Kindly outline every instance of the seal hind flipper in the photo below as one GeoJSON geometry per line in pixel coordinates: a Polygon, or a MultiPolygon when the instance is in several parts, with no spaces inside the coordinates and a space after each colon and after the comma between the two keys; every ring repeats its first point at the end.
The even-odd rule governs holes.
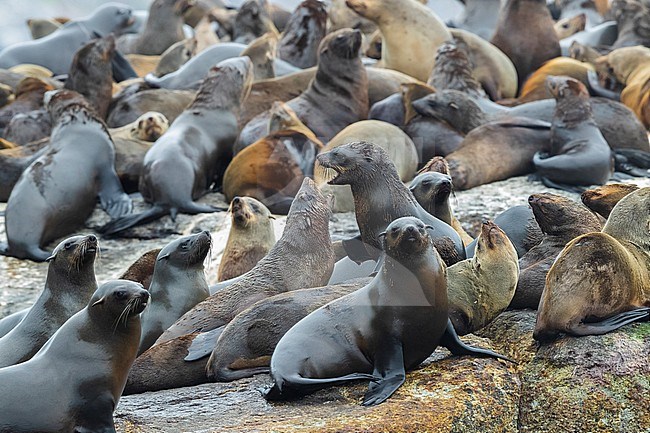
{"type": "Polygon", "coordinates": [[[633,149],[619,149],[614,150],[615,168],[616,172],[638,177],[650,177],[650,152],[633,149]]]}
{"type": "Polygon", "coordinates": [[[279,378],[275,379],[274,385],[264,392],[264,396],[265,400],[274,401],[294,399],[329,386],[346,382],[358,380],[368,380],[375,381],[376,379],[373,375],[364,373],[353,373],[348,375],[332,378],[306,378],[295,374],[288,377],[279,378]]]}
{"type": "Polygon", "coordinates": [[[623,312],[598,322],[590,322],[586,323],[582,322],[574,326],[567,330],[567,333],[577,336],[596,335],[601,335],[615,330],[625,325],[636,322],[650,319],[650,308],[646,307],[623,312]]]}
{"type": "Polygon", "coordinates": [[[169,213],[169,210],[161,206],[153,206],[152,208],[140,213],[127,215],[113,220],[101,227],[98,232],[104,235],[112,235],[132,227],[152,221],[153,221],[169,213]]]}
{"type": "Polygon", "coordinates": [[[382,345],[380,350],[375,354],[373,375],[376,379],[376,381],[371,382],[362,402],[362,406],[371,406],[379,404],[383,402],[391,396],[405,381],[405,375],[404,356],[401,341],[397,340],[392,342],[392,344],[382,345]]]}
{"type": "Polygon", "coordinates": [[[541,176],[540,179],[543,184],[548,187],[557,189],[569,192],[572,192],[580,194],[588,189],[584,186],[572,185],[556,182],[544,176],[541,176]]]}
{"type": "Polygon", "coordinates": [[[28,259],[37,262],[42,262],[46,261],[51,254],[48,252],[35,245],[31,246],[26,250],[19,253],[9,248],[8,243],[0,243],[0,256],[14,257],[20,259],[28,259]]]}
{"type": "Polygon", "coordinates": [[[484,358],[495,358],[504,360],[515,363],[515,361],[503,355],[501,355],[493,351],[486,349],[472,347],[463,342],[458,336],[450,319],[448,319],[447,326],[440,342],[440,345],[447,348],[453,355],[467,355],[484,358]]]}
{"type": "Polygon", "coordinates": [[[211,354],[219,337],[225,328],[225,325],[209,331],[200,333],[196,335],[188,349],[188,355],[183,359],[186,361],[195,361],[211,354]]]}
{"type": "Polygon", "coordinates": [[[226,207],[220,207],[204,204],[194,202],[190,202],[182,205],[178,207],[178,211],[179,210],[184,213],[190,214],[207,213],[211,213],[221,211],[226,211],[229,209],[226,207]]]}

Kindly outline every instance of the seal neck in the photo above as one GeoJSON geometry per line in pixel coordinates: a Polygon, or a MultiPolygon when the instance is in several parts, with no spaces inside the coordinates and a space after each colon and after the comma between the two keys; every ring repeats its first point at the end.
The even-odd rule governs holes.
{"type": "Polygon", "coordinates": [[[583,97],[576,95],[565,97],[557,100],[553,123],[555,126],[556,124],[571,128],[585,121],[589,121],[591,123],[595,123],[592,112],[591,103],[583,97]]]}

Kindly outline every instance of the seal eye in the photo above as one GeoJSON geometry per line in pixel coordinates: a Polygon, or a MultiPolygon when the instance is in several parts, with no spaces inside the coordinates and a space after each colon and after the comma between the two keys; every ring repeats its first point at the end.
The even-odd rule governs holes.
{"type": "Polygon", "coordinates": [[[66,244],[65,242],[64,249],[66,249],[66,250],[71,248],[72,247],[74,243],[72,242],[67,242],[66,244]]]}
{"type": "Polygon", "coordinates": [[[123,290],[120,290],[115,292],[114,297],[118,300],[124,300],[128,297],[127,292],[123,290]]]}

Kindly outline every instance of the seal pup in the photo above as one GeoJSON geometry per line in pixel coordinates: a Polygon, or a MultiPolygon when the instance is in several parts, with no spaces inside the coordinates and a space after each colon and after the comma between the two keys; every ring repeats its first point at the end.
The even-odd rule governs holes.
{"type": "Polygon", "coordinates": [[[604,185],[613,173],[614,166],[612,152],[601,132],[593,116],[586,87],[577,80],[563,77],[557,78],[552,76],[547,78],[547,86],[549,93],[557,100],[551,131],[550,153],[538,153],[532,158],[535,168],[545,186],[572,191],[585,191],[583,185],[604,185]]]}
{"type": "MultiPolygon", "coordinates": [[[[366,118],[368,113],[368,75],[359,55],[362,41],[361,34],[358,30],[344,29],[329,34],[323,39],[319,48],[319,60],[315,77],[301,95],[285,103],[297,114],[299,119],[324,142],[328,141],[344,128],[352,123],[366,118]]],[[[234,152],[237,153],[264,136],[271,112],[267,110],[252,118],[241,130],[234,152]]]]}
{"type": "Polygon", "coordinates": [[[123,54],[158,55],[162,54],[165,50],[175,43],[184,40],[185,36],[183,30],[183,13],[190,6],[191,2],[187,0],[154,0],[151,4],[145,26],[142,32],[138,34],[126,34],[121,36],[117,42],[117,49],[123,54]]]}
{"type": "Polygon", "coordinates": [[[106,121],[107,125],[111,128],[118,128],[134,122],[143,114],[150,111],[157,111],[164,115],[171,124],[193,101],[196,97],[196,93],[192,91],[184,91],[161,89],[151,89],[120,96],[116,95],[111,105],[106,121]]]}
{"type": "MultiPolygon", "coordinates": [[[[55,75],[67,74],[75,52],[92,39],[114,33],[118,35],[125,31],[134,21],[131,8],[126,5],[118,3],[106,3],[98,8],[89,16],[83,19],[69,23],[58,31],[37,40],[13,44],[0,51],[0,68],[9,68],[13,66],[26,63],[39,65],[47,68],[55,75]]],[[[115,63],[118,70],[126,65],[115,63]]],[[[125,69],[123,74],[130,75],[125,69]]]]}
{"type": "Polygon", "coordinates": [[[303,288],[322,286],[330,277],[334,264],[334,255],[328,229],[331,212],[327,198],[323,196],[313,181],[306,177],[295,199],[289,213],[283,235],[264,258],[252,269],[229,286],[215,293],[184,315],[157,340],[156,344],[193,332],[206,332],[224,326],[238,313],[258,300],[280,293],[303,288]]]}
{"type": "Polygon", "coordinates": [[[499,12],[499,17],[496,30],[490,42],[504,52],[513,62],[517,71],[519,87],[524,83],[529,74],[538,68],[546,61],[561,55],[561,51],[558,37],[554,29],[554,22],[544,0],[507,0],[499,12]]]}
{"type": "Polygon", "coordinates": [[[142,326],[142,333],[138,350],[138,355],[151,347],[159,336],[180,317],[200,302],[206,299],[209,295],[208,284],[205,276],[204,261],[211,247],[211,236],[209,232],[205,231],[194,235],[182,237],[171,242],[163,248],[157,256],[151,283],[148,291],[151,295],[151,302],[149,308],[144,311],[141,318],[142,326]]]}
{"type": "Polygon", "coordinates": [[[619,201],[630,193],[640,188],[634,184],[608,184],[600,187],[584,191],[581,195],[581,200],[584,205],[605,219],[608,219],[612,210],[619,201]]]}
{"type": "Polygon", "coordinates": [[[602,231],[585,234],[574,239],[565,246],[549,271],[539,305],[533,338],[542,342],[555,339],[561,332],[576,336],[604,334],[639,319],[647,320],[650,303],[650,237],[647,230],[650,225],[650,188],[646,187],[628,194],[614,207],[602,231]]]}
{"type": "Polygon", "coordinates": [[[213,182],[219,186],[226,167],[231,157],[232,147],[237,135],[237,118],[241,102],[249,91],[253,76],[252,65],[248,58],[243,57],[224,61],[212,69],[204,81],[194,101],[171,125],[168,131],[157,140],[145,156],[139,189],[146,201],[154,205],[149,210],[112,221],[100,229],[103,234],[114,234],[136,225],[155,220],[167,214],[174,220],[178,212],[193,214],[223,210],[207,205],[200,204],[195,201],[209,189],[213,182]]]}
{"type": "Polygon", "coordinates": [[[547,273],[559,253],[569,241],[583,234],[601,230],[601,224],[598,218],[589,209],[570,199],[550,193],[531,194],[528,201],[540,228],[544,236],[539,244],[531,248],[519,261],[520,272],[516,290],[509,307],[510,309],[535,308],[539,305],[539,300],[543,290],[547,273]]]}
{"type": "Polygon", "coordinates": [[[232,381],[262,373],[268,373],[271,357],[278,342],[291,327],[313,311],[334,300],[353,292],[366,285],[371,279],[361,278],[350,282],[315,288],[297,290],[281,294],[259,301],[237,315],[224,329],[212,351],[206,365],[206,372],[208,379],[220,382],[232,381]]]}
{"type": "Polygon", "coordinates": [[[446,347],[454,354],[469,354],[482,357],[503,357],[493,352],[467,346],[459,340],[448,317],[446,266],[434,246],[432,237],[425,223],[415,217],[402,217],[391,222],[381,236],[386,257],[378,273],[369,284],[350,294],[329,303],[313,312],[293,326],[279,341],[273,353],[270,366],[273,385],[266,393],[267,400],[283,400],[297,397],[334,384],[356,380],[371,380],[362,404],[368,406],[379,404],[391,396],[404,383],[406,371],[415,368],[440,345],[446,347]]]}
{"type": "Polygon", "coordinates": [[[169,120],[161,113],[153,111],[149,111],[140,116],[136,121],[118,128],[113,128],[109,129],[109,133],[114,140],[119,138],[124,139],[138,140],[150,142],[155,142],[162,134],[166,132],[169,127],[169,120]]]}
{"type": "Polygon", "coordinates": [[[20,322],[0,340],[0,368],[24,362],[32,357],[66,320],[83,308],[97,288],[94,269],[94,263],[98,248],[97,238],[93,235],[71,237],[59,243],[48,259],[48,269],[44,288],[39,297],[20,322]]]}
{"type": "Polygon", "coordinates": [[[416,216],[433,228],[433,242],[446,264],[451,265],[465,258],[465,250],[459,235],[452,227],[426,212],[399,178],[395,166],[381,147],[369,142],[360,141],[342,145],[328,152],[322,153],[317,157],[317,163],[322,167],[330,170],[327,183],[331,185],[350,185],[354,199],[356,219],[360,230],[360,237],[342,241],[349,257],[358,263],[370,259],[377,259],[371,251],[365,248],[366,244],[380,251],[381,245],[378,236],[394,219],[404,216],[416,216]],[[355,242],[359,238],[363,243],[359,248],[354,248],[355,242]]]}
{"type": "Polygon", "coordinates": [[[491,221],[483,221],[481,231],[477,239],[476,252],[473,257],[455,264],[447,269],[447,284],[449,308],[449,316],[458,334],[463,335],[474,332],[486,326],[508,307],[515,292],[519,275],[519,269],[517,252],[504,231],[491,221]]]}
{"type": "Polygon", "coordinates": [[[53,127],[50,143],[40,156],[27,167],[13,189],[7,203],[5,222],[8,244],[0,247],[0,254],[40,261],[47,259],[51,255],[42,248],[56,238],[68,234],[84,223],[93,211],[98,195],[102,208],[113,218],[118,218],[132,211],[131,199],[124,193],[114,168],[115,153],[112,141],[104,123],[96,115],[81,95],[69,90],[57,90],[46,93],[45,103],[52,117],[53,127]]]}
{"type": "Polygon", "coordinates": [[[282,59],[299,68],[305,69],[316,65],[318,57],[318,50],[321,40],[326,36],[327,16],[327,12],[325,8],[325,4],[319,0],[305,0],[295,9],[290,18],[286,28],[282,34],[278,44],[278,56],[282,59]]]}
{"type": "Polygon", "coordinates": [[[140,314],[147,305],[149,294],[138,283],[122,280],[113,280],[105,283],[96,290],[87,306],[67,321],[31,360],[21,364],[0,369],[0,392],[2,396],[3,415],[0,421],[0,432],[115,432],[113,413],[124,388],[129,370],[135,358],[140,334],[140,314]],[[38,390],[39,398],[34,398],[34,390],[38,390]],[[53,369],[58,374],[45,374],[53,369]]]}
{"type": "Polygon", "coordinates": [[[248,272],[269,252],[276,242],[272,221],[275,219],[268,209],[259,201],[251,197],[234,197],[230,204],[231,220],[231,226],[226,244],[218,269],[217,278],[219,282],[235,278],[248,272]]]}

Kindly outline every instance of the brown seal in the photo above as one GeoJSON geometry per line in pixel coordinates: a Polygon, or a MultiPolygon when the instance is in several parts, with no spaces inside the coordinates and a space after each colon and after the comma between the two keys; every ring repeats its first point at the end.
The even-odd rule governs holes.
{"type": "Polygon", "coordinates": [[[584,84],[571,78],[551,76],[547,78],[547,87],[550,93],[557,101],[551,128],[550,152],[539,152],[532,158],[536,170],[542,181],[546,186],[574,191],[584,191],[584,185],[604,185],[614,172],[614,162],[611,149],[600,130],[592,113],[589,94],[584,84]]]}
{"type": "Polygon", "coordinates": [[[416,217],[403,217],[391,222],[382,238],[386,255],[383,265],[373,280],[361,289],[327,304],[296,323],[279,341],[271,359],[271,374],[274,384],[265,394],[266,400],[281,400],[295,398],[333,384],[357,380],[372,380],[362,404],[366,406],[376,405],[386,400],[403,384],[407,371],[416,367],[429,356],[439,345],[447,347],[453,354],[464,354],[482,357],[503,357],[493,352],[469,347],[460,341],[448,316],[446,268],[424,223],[416,217]]]}
{"type": "Polygon", "coordinates": [[[559,40],[560,40],[573,35],[576,33],[584,30],[586,25],[587,17],[585,13],[581,13],[571,17],[560,19],[555,23],[554,28],[559,40]]]}
{"type": "Polygon", "coordinates": [[[211,246],[211,236],[209,232],[204,231],[194,235],[185,236],[175,240],[166,245],[158,254],[150,286],[148,291],[151,295],[151,304],[141,315],[142,329],[138,355],[149,348],[163,332],[185,313],[209,296],[209,292],[203,264],[211,246]]]}
{"type": "Polygon", "coordinates": [[[54,89],[54,87],[39,79],[28,77],[22,80],[17,87],[14,100],[0,109],[0,128],[6,128],[14,116],[18,114],[25,113],[41,108],[43,103],[43,97],[46,92],[54,89]]]}
{"type": "Polygon", "coordinates": [[[248,56],[252,61],[254,73],[254,81],[274,78],[276,76],[274,63],[278,40],[277,35],[269,32],[250,42],[248,46],[242,51],[241,56],[248,56]]]}
{"type": "Polygon", "coordinates": [[[239,8],[234,21],[232,41],[237,43],[248,44],[252,41],[268,32],[271,32],[277,35],[278,31],[273,22],[270,16],[269,4],[265,1],[251,0],[246,0],[239,8]]]}
{"type": "Polygon", "coordinates": [[[85,45],[76,52],[64,87],[82,94],[101,119],[105,119],[111,102],[113,77],[111,63],[115,54],[115,40],[112,34],[102,38],[96,39],[85,45]]]}
{"type": "Polygon", "coordinates": [[[427,83],[431,87],[438,91],[449,89],[457,90],[465,93],[474,98],[485,98],[486,94],[483,88],[473,75],[473,65],[471,64],[466,51],[462,46],[458,46],[455,41],[446,41],[438,47],[435,59],[435,64],[427,83]]]}
{"type": "Polygon", "coordinates": [[[162,248],[157,248],[148,251],[143,254],[120,275],[119,279],[129,280],[141,284],[147,291],[149,288],[154,270],[156,259],[162,248]]]}
{"type": "Polygon", "coordinates": [[[218,267],[217,280],[221,282],[240,276],[251,270],[262,258],[266,256],[276,242],[275,234],[272,221],[275,219],[264,205],[252,197],[234,197],[230,204],[231,220],[231,226],[225,248],[218,267]]]}
{"type": "Polygon", "coordinates": [[[208,378],[217,381],[231,381],[261,373],[269,372],[270,360],[277,343],[290,328],[313,311],[328,303],[349,294],[369,283],[370,278],[362,278],[351,282],[315,288],[297,290],[281,294],[259,301],[236,316],[223,330],[207,362],[206,371],[208,378]]]}
{"type": "Polygon", "coordinates": [[[112,128],[119,128],[135,121],[146,112],[155,111],[162,113],[168,120],[171,123],[189,106],[196,97],[196,93],[192,91],[180,90],[156,89],[152,89],[121,96],[113,103],[106,121],[107,125],[112,128]]]}
{"type": "Polygon", "coordinates": [[[318,51],[321,40],[326,36],[327,14],[324,3],[318,0],[305,0],[295,9],[280,39],[278,46],[278,56],[282,59],[302,69],[308,68],[317,65],[318,51]]]}
{"type": "Polygon", "coordinates": [[[520,86],[524,83],[529,74],[538,68],[546,61],[561,55],[559,40],[553,27],[554,23],[546,4],[546,0],[507,0],[499,12],[499,19],[495,33],[492,37],[491,42],[505,53],[513,62],[517,71],[520,86]]]}
{"type": "Polygon", "coordinates": [[[567,244],[555,261],[548,274],[547,281],[539,306],[533,338],[543,341],[555,338],[561,332],[573,335],[597,335],[609,332],[639,318],[647,319],[650,302],[650,244],[648,235],[650,199],[650,188],[645,187],[633,192],[623,198],[614,208],[602,232],[594,232],[577,237],[567,244]]]}
{"type": "Polygon", "coordinates": [[[600,221],[589,209],[574,201],[558,195],[548,193],[532,194],[528,200],[538,224],[544,235],[541,242],[536,246],[530,249],[519,261],[520,273],[516,291],[509,308],[513,309],[530,308],[537,308],[544,286],[547,273],[559,253],[568,242],[580,235],[601,229],[600,221]]]}
{"type": "Polygon", "coordinates": [[[402,72],[422,81],[427,80],[434,66],[434,54],[437,47],[445,41],[450,40],[452,35],[439,17],[431,10],[417,1],[383,0],[346,0],[347,6],[361,16],[374,22],[379,28],[382,34],[381,66],[402,72]],[[399,14],[394,12],[400,10],[399,14]]]}
{"type": "Polygon", "coordinates": [[[18,365],[0,369],[0,388],[4,412],[0,424],[0,431],[7,432],[115,432],[115,427],[112,415],[124,388],[129,370],[135,358],[140,334],[140,314],[147,305],[149,294],[138,283],[122,280],[113,280],[105,283],[96,290],[86,307],[68,320],[38,353],[30,360],[18,365]],[[57,375],[46,374],[54,365],[57,369],[57,375]],[[33,398],[36,388],[41,398],[33,398]]]}
{"type": "Polygon", "coordinates": [[[107,234],[113,234],[138,224],[155,220],[169,213],[174,220],[178,212],[193,214],[221,210],[212,206],[200,204],[195,201],[204,194],[214,181],[219,186],[231,153],[231,148],[237,133],[237,117],[241,101],[248,92],[252,79],[252,64],[248,58],[242,57],[227,60],[218,64],[205,79],[194,101],[172,124],[167,132],[157,140],[145,156],[139,189],[146,201],[153,204],[151,208],[141,213],[127,216],[111,222],[100,229],[107,234]]]}
{"type": "Polygon", "coordinates": [[[44,140],[49,141],[49,137],[51,133],[52,127],[50,116],[45,108],[31,111],[27,113],[21,113],[14,115],[4,130],[4,137],[9,141],[23,146],[37,141],[44,140]]]}
{"type": "Polygon", "coordinates": [[[115,151],[106,127],[87,104],[81,95],[69,90],[58,90],[46,93],[45,102],[52,117],[54,126],[49,145],[41,154],[23,173],[12,191],[7,203],[5,222],[8,244],[2,253],[17,257],[40,261],[47,259],[49,253],[42,248],[53,240],[74,231],[93,212],[98,196],[102,207],[113,219],[131,212],[132,206],[131,200],[124,192],[114,169],[115,151]]]}
{"type": "MultiPolygon", "coordinates": [[[[366,71],[359,55],[361,44],[361,34],[358,30],[345,29],[330,34],[322,40],[319,51],[319,62],[316,76],[307,89],[297,97],[287,102],[288,106],[295,111],[301,121],[323,141],[327,141],[349,124],[366,118],[368,113],[368,81],[366,71]]],[[[269,112],[262,112],[243,127],[234,150],[235,154],[264,136],[269,117],[269,112]]]]}
{"type": "Polygon", "coordinates": [[[160,77],[177,70],[196,54],[196,40],[192,38],[188,38],[174,44],[171,46],[161,54],[153,72],[156,76],[160,77]]]}
{"type": "Polygon", "coordinates": [[[127,392],[141,392],[206,383],[205,360],[198,359],[210,354],[216,340],[226,324],[238,314],[256,302],[277,294],[310,287],[319,287],[327,282],[334,266],[334,255],[331,248],[328,228],[330,213],[327,201],[310,179],[306,177],[301,191],[296,197],[282,237],[265,257],[251,270],[192,309],[164,333],[155,345],[141,355],[135,363],[130,374],[127,392]],[[194,347],[193,358],[200,360],[185,361],[190,346],[194,347]],[[205,337],[207,341],[198,342],[205,337]]]}
{"type": "Polygon", "coordinates": [[[94,269],[94,263],[99,243],[94,235],[76,236],[64,240],[55,248],[48,260],[48,269],[44,288],[39,297],[21,322],[0,339],[0,368],[20,363],[30,359],[65,322],[87,304],[92,294],[97,288],[94,269]]]}
{"type": "Polygon", "coordinates": [[[581,195],[581,199],[584,205],[605,219],[609,218],[611,211],[620,200],[632,192],[640,188],[633,184],[609,184],[600,187],[584,191],[581,195]]]}
{"type": "Polygon", "coordinates": [[[120,37],[117,43],[117,49],[123,54],[159,55],[176,42],[186,39],[182,28],[183,24],[183,13],[190,3],[188,0],[154,0],[151,4],[145,26],[141,33],[137,34],[127,34],[120,37]]]}
{"type": "Polygon", "coordinates": [[[433,242],[446,264],[451,265],[465,258],[465,250],[459,235],[452,227],[427,212],[417,201],[413,195],[399,178],[395,166],[384,149],[372,143],[361,141],[342,145],[328,152],[322,153],[317,157],[317,163],[331,172],[325,177],[330,185],[350,185],[354,199],[356,219],[360,232],[360,239],[364,244],[356,251],[352,251],[352,243],[356,238],[343,241],[346,251],[351,259],[359,263],[368,259],[377,259],[375,251],[380,250],[381,246],[379,236],[392,221],[403,216],[416,216],[432,228],[433,242]],[[373,248],[368,250],[365,245],[373,248]]]}
{"type": "Polygon", "coordinates": [[[477,242],[475,257],[460,262],[447,269],[447,286],[449,301],[449,316],[458,334],[463,335],[474,332],[486,326],[508,307],[514,294],[519,274],[518,258],[516,250],[504,231],[491,221],[484,221],[477,242]]]}

